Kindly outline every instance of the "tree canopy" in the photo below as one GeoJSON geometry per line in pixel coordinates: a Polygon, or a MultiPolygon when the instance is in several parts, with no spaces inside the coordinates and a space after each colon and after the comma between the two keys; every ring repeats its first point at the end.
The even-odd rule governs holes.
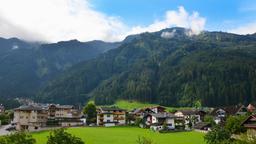
{"type": "Polygon", "coordinates": [[[72,135],[65,131],[65,129],[55,129],[57,130],[53,130],[50,134],[50,136],[48,136],[48,139],[47,144],[84,144],[84,142],[78,137],[72,135]]]}

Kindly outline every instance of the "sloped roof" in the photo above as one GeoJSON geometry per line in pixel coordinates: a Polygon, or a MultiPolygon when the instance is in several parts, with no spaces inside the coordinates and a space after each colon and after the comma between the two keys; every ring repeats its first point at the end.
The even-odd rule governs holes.
{"type": "Polygon", "coordinates": [[[20,106],[19,108],[13,109],[15,110],[28,111],[35,110],[36,111],[45,110],[43,107],[30,105],[22,105],[24,106],[20,106]]]}
{"type": "Polygon", "coordinates": [[[189,110],[181,110],[177,111],[180,112],[184,114],[185,115],[193,115],[194,113],[194,115],[197,114],[198,114],[198,110],[193,110],[187,109],[189,110]]]}
{"type": "Polygon", "coordinates": [[[50,104],[46,106],[49,107],[53,107],[51,106],[61,109],[71,109],[75,107],[72,105],[66,105],[54,104],[50,104]]]}
{"type": "Polygon", "coordinates": [[[252,128],[256,129],[256,114],[250,116],[240,125],[242,125],[247,128],[252,128]]]}
{"type": "Polygon", "coordinates": [[[185,115],[195,115],[199,114],[200,110],[190,109],[186,110],[179,110],[176,112],[181,112],[185,115]]]}
{"type": "Polygon", "coordinates": [[[116,107],[100,107],[101,110],[106,111],[124,111],[126,110],[116,107]]]}
{"type": "Polygon", "coordinates": [[[204,129],[206,127],[210,127],[212,125],[210,123],[204,122],[200,122],[196,124],[195,124],[194,128],[197,129],[204,129]]]}
{"type": "Polygon", "coordinates": [[[221,107],[215,108],[211,113],[211,115],[215,115],[218,110],[221,109],[225,111],[228,115],[234,115],[243,107],[245,106],[241,105],[240,106],[238,105],[234,106],[221,107]]]}
{"type": "Polygon", "coordinates": [[[144,110],[140,108],[136,108],[138,109],[134,109],[129,113],[133,114],[140,113],[144,110]]]}
{"type": "Polygon", "coordinates": [[[173,114],[169,113],[149,113],[151,114],[147,114],[153,116],[157,118],[173,118],[177,117],[173,114]]]}
{"type": "Polygon", "coordinates": [[[57,105],[57,108],[67,109],[71,109],[75,106],[69,105],[57,105]]]}

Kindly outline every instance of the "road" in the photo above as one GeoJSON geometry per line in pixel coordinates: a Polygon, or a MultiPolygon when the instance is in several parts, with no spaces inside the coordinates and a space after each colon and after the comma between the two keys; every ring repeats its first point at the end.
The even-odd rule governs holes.
{"type": "Polygon", "coordinates": [[[9,125],[11,124],[7,125],[0,126],[0,137],[2,135],[6,135],[12,133],[10,132],[6,130],[4,130],[12,125],[9,125]]]}

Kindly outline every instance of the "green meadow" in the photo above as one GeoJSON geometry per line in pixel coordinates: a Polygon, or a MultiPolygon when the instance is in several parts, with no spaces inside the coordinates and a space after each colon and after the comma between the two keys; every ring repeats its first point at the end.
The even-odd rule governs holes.
{"type": "MultiPolygon", "coordinates": [[[[108,106],[114,106],[124,109],[128,110],[132,110],[136,108],[143,108],[153,106],[160,106],[156,104],[144,103],[139,102],[135,101],[119,100],[114,103],[116,104],[110,105],[105,105],[108,106]]],[[[175,110],[186,109],[192,109],[192,107],[166,107],[167,111],[170,111],[171,112],[175,110]]],[[[91,102],[93,102],[92,100],[91,102]]]]}
{"type": "MultiPolygon", "coordinates": [[[[162,133],[153,132],[148,129],[144,129],[133,127],[112,127],[108,128],[104,127],[84,127],[82,128],[71,128],[67,129],[68,132],[74,135],[80,137],[84,142],[85,140],[85,144],[136,144],[136,140],[137,140],[139,136],[143,136],[152,140],[153,140],[154,144],[204,144],[203,133],[195,132],[182,132],[168,133],[160,134],[162,133]]],[[[50,133],[48,131],[44,131],[42,132],[33,133],[32,136],[37,140],[37,144],[46,144],[48,134],[50,133]]]]}

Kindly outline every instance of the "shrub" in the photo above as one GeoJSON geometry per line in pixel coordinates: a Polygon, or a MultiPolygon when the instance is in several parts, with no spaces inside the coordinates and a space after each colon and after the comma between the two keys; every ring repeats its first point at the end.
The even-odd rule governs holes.
{"type": "Polygon", "coordinates": [[[37,141],[33,138],[32,137],[31,135],[23,132],[19,132],[17,133],[12,134],[5,136],[1,137],[0,140],[0,144],[35,144],[36,142],[37,141]]]}
{"type": "Polygon", "coordinates": [[[48,136],[48,139],[47,144],[84,144],[84,142],[79,138],[72,135],[68,133],[63,129],[55,129],[57,130],[53,130],[50,134],[50,136],[48,136]]]}
{"type": "Polygon", "coordinates": [[[208,132],[205,136],[204,138],[207,144],[228,144],[232,141],[231,137],[231,133],[222,127],[218,126],[215,127],[211,130],[213,131],[208,132]]]}
{"type": "Polygon", "coordinates": [[[153,141],[152,140],[145,137],[138,137],[137,142],[136,140],[137,144],[153,144],[153,141]]]}

